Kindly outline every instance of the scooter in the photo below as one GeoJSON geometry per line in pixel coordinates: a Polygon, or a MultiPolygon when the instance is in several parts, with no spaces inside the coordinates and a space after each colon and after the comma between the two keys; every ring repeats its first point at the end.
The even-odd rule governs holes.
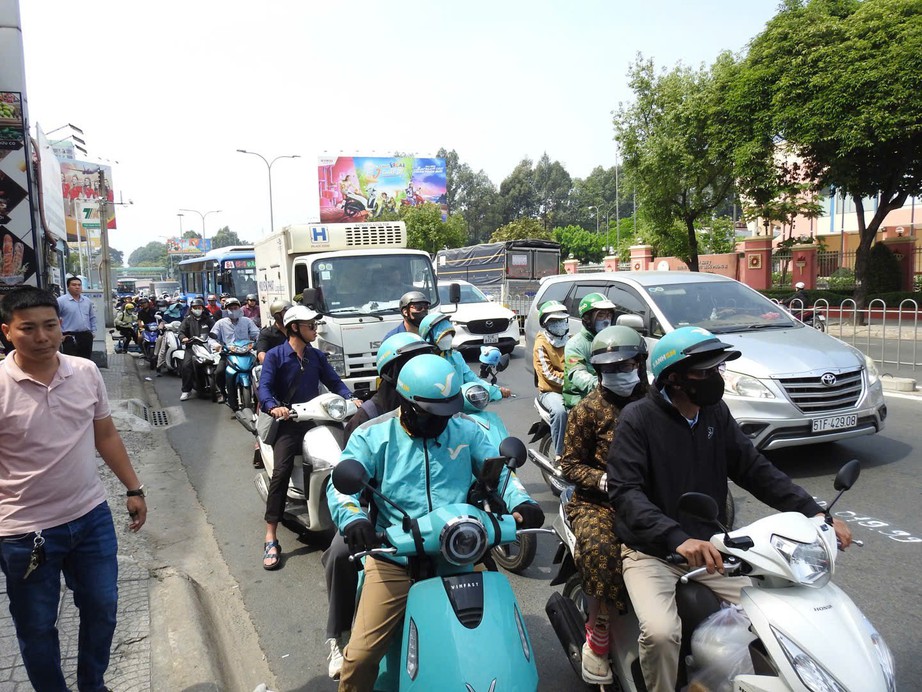
{"type": "Polygon", "coordinates": [[[401,637],[393,636],[390,648],[381,664],[375,690],[427,691],[452,689],[484,692],[491,690],[534,692],[538,684],[535,653],[520,609],[507,578],[501,572],[474,572],[474,565],[481,560],[492,545],[512,542],[522,531],[543,531],[526,529],[517,531],[515,520],[507,511],[499,487],[503,469],[507,467],[506,482],[512,469],[525,462],[525,445],[511,437],[501,444],[499,458],[488,460],[469,497],[469,504],[449,504],[414,520],[367,481],[364,467],[355,460],[345,459],[333,470],[333,482],[338,492],[351,495],[366,489],[401,511],[405,519],[377,536],[385,546],[355,555],[406,556],[411,573],[418,575],[408,593],[401,637]]]}
{"type": "MultiPolygon", "coordinates": [[[[356,413],[357,408],[353,402],[333,393],[328,392],[319,395],[307,402],[290,405],[292,421],[310,421],[312,425],[304,436],[301,454],[296,457],[287,493],[287,501],[284,513],[285,517],[311,533],[330,532],[334,527],[327,502],[326,489],[331,473],[338,462],[343,445],[344,423],[356,413]]],[[[274,470],[274,456],[272,446],[265,443],[261,436],[257,435],[258,450],[265,468],[255,476],[256,488],[264,503],[268,497],[269,483],[274,470]]]]}
{"type": "Polygon", "coordinates": [[[135,353],[140,352],[140,348],[134,341],[129,339],[119,331],[110,328],[109,333],[113,340],[114,344],[114,352],[123,354],[131,352],[135,353]]]}
{"type": "Polygon", "coordinates": [[[156,358],[157,356],[155,347],[157,339],[159,335],[159,327],[157,322],[151,322],[144,325],[140,331],[141,339],[141,352],[143,357],[147,362],[151,368],[156,367],[156,358]]]}
{"type": "Polygon", "coordinates": [[[533,445],[537,444],[538,448],[529,447],[528,456],[539,468],[545,481],[555,496],[559,496],[564,489],[570,486],[569,482],[564,478],[555,454],[550,425],[550,411],[542,405],[539,398],[535,397],[534,406],[538,414],[538,420],[533,423],[527,432],[530,436],[529,444],[533,445]]]}
{"type": "MultiPolygon", "coordinates": [[[[200,398],[209,398],[215,403],[220,392],[216,383],[216,370],[220,360],[220,354],[212,350],[206,337],[194,336],[190,340],[189,345],[192,349],[194,373],[194,387],[200,398]]],[[[173,354],[174,360],[181,365],[185,355],[185,347],[181,345],[173,354]]]]}
{"type": "Polygon", "coordinates": [[[252,393],[252,387],[253,381],[252,372],[256,364],[256,356],[253,350],[255,342],[244,340],[239,340],[223,348],[223,354],[227,361],[225,386],[229,392],[232,387],[236,388],[237,394],[238,410],[244,412],[245,416],[251,418],[253,414],[254,404],[252,393]]]}
{"type": "Polygon", "coordinates": [[[368,191],[368,196],[367,198],[355,193],[345,198],[343,204],[343,209],[346,216],[350,217],[365,211],[372,213],[377,209],[376,191],[374,187],[370,187],[368,191]]]}
{"type": "MultiPolygon", "coordinates": [[[[727,651],[741,644],[719,636],[694,637],[695,629],[721,607],[716,595],[694,579],[707,570],[699,568],[682,575],[676,589],[678,610],[682,619],[682,648],[679,683],[705,673],[722,675],[721,688],[752,692],[831,690],[891,691],[896,688],[893,656],[880,634],[846,594],[831,582],[838,550],[830,514],[833,504],[856,482],[861,468],[856,459],[841,467],[833,485],[839,494],[826,508],[824,517],[809,517],[793,512],[775,514],[733,531],[719,524],[717,503],[710,496],[690,492],[680,498],[679,509],[721,529],[709,540],[724,557],[725,575],[753,577],[753,584],[742,589],[740,610],[751,634],[736,665],[731,665],[727,651]]],[[[622,691],[645,690],[637,652],[639,630],[633,612],[611,619],[612,671],[622,691]]],[[[577,675],[580,669],[579,650],[584,639],[578,589],[565,587],[566,598],[553,594],[545,609],[577,675]]],[[[680,564],[682,557],[674,554],[669,561],[680,564]]]]}
{"type": "Polygon", "coordinates": [[[181,326],[181,322],[177,321],[169,322],[161,321],[158,327],[166,345],[165,365],[166,364],[167,371],[179,376],[184,353],[179,338],[179,330],[181,326]]]}

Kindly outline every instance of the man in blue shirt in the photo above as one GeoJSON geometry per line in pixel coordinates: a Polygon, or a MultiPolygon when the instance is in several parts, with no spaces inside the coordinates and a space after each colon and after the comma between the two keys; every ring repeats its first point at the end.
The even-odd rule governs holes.
{"type": "MultiPolygon", "coordinates": [[[[239,299],[230,296],[225,303],[224,316],[216,321],[209,335],[223,347],[233,346],[237,341],[246,341],[255,342],[259,334],[259,327],[250,319],[243,316],[239,299]]],[[[227,403],[233,411],[237,411],[238,405],[236,387],[226,387],[226,377],[227,357],[223,355],[216,371],[216,384],[221,391],[226,391],[227,403]]],[[[219,403],[224,401],[223,395],[219,395],[219,403]]]]}
{"type": "Polygon", "coordinates": [[[268,351],[262,365],[258,393],[262,409],[281,422],[273,449],[275,464],[269,488],[265,515],[266,527],[263,562],[264,569],[273,570],[280,566],[281,549],[277,539],[277,526],[283,514],[295,456],[300,452],[303,438],[311,424],[307,421],[291,421],[289,405],[308,401],[318,396],[320,383],[324,384],[328,390],[345,398],[352,398],[352,394],[329,363],[326,354],[310,345],[317,337],[317,324],[320,314],[304,306],[295,306],[286,311],[283,322],[288,338],[286,342],[268,351]]]}
{"type": "Polygon", "coordinates": [[[400,299],[399,306],[403,321],[387,333],[384,340],[398,333],[407,331],[411,333],[418,334],[420,325],[423,319],[427,316],[430,305],[430,301],[425,294],[418,290],[414,290],[404,294],[400,299]]]}
{"type": "Polygon", "coordinates": [[[94,307],[90,300],[82,296],[82,279],[72,276],[67,279],[67,293],[57,299],[61,315],[63,336],[62,350],[65,354],[90,359],[93,345],[93,336],[96,329],[96,317],[94,307]]]}

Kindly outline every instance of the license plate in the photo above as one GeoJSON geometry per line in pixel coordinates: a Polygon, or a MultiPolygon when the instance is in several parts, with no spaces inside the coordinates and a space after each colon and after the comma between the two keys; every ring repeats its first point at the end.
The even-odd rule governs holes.
{"type": "Polygon", "coordinates": [[[495,334],[489,334],[484,336],[484,344],[494,344],[498,343],[499,339],[499,335],[495,334]]]}
{"type": "Polygon", "coordinates": [[[857,423],[857,415],[853,414],[851,415],[845,415],[820,418],[812,420],[812,433],[831,431],[845,429],[856,427],[857,423]]]}

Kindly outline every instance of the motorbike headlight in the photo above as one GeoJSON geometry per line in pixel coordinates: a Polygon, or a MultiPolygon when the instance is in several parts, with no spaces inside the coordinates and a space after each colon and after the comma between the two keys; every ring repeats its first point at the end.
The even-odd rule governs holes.
{"type": "Polygon", "coordinates": [[[336,421],[340,421],[344,419],[346,415],[346,411],[347,407],[346,402],[343,398],[339,397],[324,402],[323,407],[329,417],[336,421]]]}
{"type": "Polygon", "coordinates": [[[750,398],[756,398],[775,399],[774,394],[758,379],[747,375],[727,370],[722,374],[725,382],[727,391],[738,396],[750,398]]]}
{"type": "Polygon", "coordinates": [[[864,617],[863,624],[865,629],[869,635],[872,642],[880,664],[886,683],[888,692],[895,692],[896,687],[895,682],[895,673],[894,660],[891,651],[880,634],[868,619],[864,617]]]}
{"type": "Polygon", "coordinates": [[[874,361],[871,357],[864,355],[868,380],[868,384],[872,385],[878,382],[880,378],[880,374],[874,361]]]}
{"type": "Polygon", "coordinates": [[[475,563],[481,559],[486,551],[488,546],[486,529],[480,521],[471,517],[464,516],[453,519],[444,526],[440,534],[440,549],[443,557],[451,564],[461,566],[475,563]]]}
{"type": "Polygon", "coordinates": [[[791,639],[773,627],[772,631],[791,665],[804,685],[813,692],[848,692],[845,688],[821,665],[811,657],[791,639]]]}
{"type": "Polygon", "coordinates": [[[773,535],[771,541],[773,546],[785,559],[792,571],[796,580],[802,585],[820,588],[826,585],[831,577],[831,567],[832,563],[825,543],[817,533],[816,539],[811,543],[802,543],[777,535],[773,535]]]}

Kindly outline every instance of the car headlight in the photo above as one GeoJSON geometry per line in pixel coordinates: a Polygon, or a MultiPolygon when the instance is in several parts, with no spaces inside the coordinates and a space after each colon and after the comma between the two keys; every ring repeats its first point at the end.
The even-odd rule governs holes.
{"type": "Polygon", "coordinates": [[[882,637],[870,621],[864,617],[863,622],[864,627],[872,642],[880,663],[881,669],[884,675],[888,692],[895,692],[896,687],[895,682],[895,672],[893,656],[888,646],[882,637]]]}
{"type": "Polygon", "coordinates": [[[811,657],[791,639],[773,627],[772,631],[791,665],[804,685],[813,692],[848,692],[845,688],[821,665],[811,657]]]}
{"type": "Polygon", "coordinates": [[[722,373],[726,386],[727,391],[738,396],[750,398],[756,398],[775,399],[774,394],[759,379],[743,374],[727,370],[722,373]]]}
{"type": "Polygon", "coordinates": [[[457,517],[446,523],[440,534],[440,549],[443,556],[449,563],[459,566],[476,563],[482,558],[488,546],[486,529],[480,521],[472,517],[457,517]]]}
{"type": "Polygon", "coordinates": [[[323,407],[329,417],[336,421],[340,421],[344,419],[346,415],[346,411],[347,407],[345,399],[341,397],[336,397],[324,402],[323,407]]]}
{"type": "Polygon", "coordinates": [[[832,563],[825,543],[818,533],[813,543],[802,543],[777,535],[773,535],[771,541],[774,548],[782,555],[792,571],[795,578],[801,585],[819,588],[826,585],[830,579],[832,571],[831,567],[832,563]]]}
{"type": "Polygon", "coordinates": [[[871,357],[864,355],[869,386],[878,382],[880,378],[880,374],[874,361],[871,357]]]}
{"type": "Polygon", "coordinates": [[[346,376],[345,369],[345,362],[344,351],[342,347],[330,342],[324,341],[320,348],[327,356],[329,363],[334,369],[338,375],[342,377],[346,376]]]}

